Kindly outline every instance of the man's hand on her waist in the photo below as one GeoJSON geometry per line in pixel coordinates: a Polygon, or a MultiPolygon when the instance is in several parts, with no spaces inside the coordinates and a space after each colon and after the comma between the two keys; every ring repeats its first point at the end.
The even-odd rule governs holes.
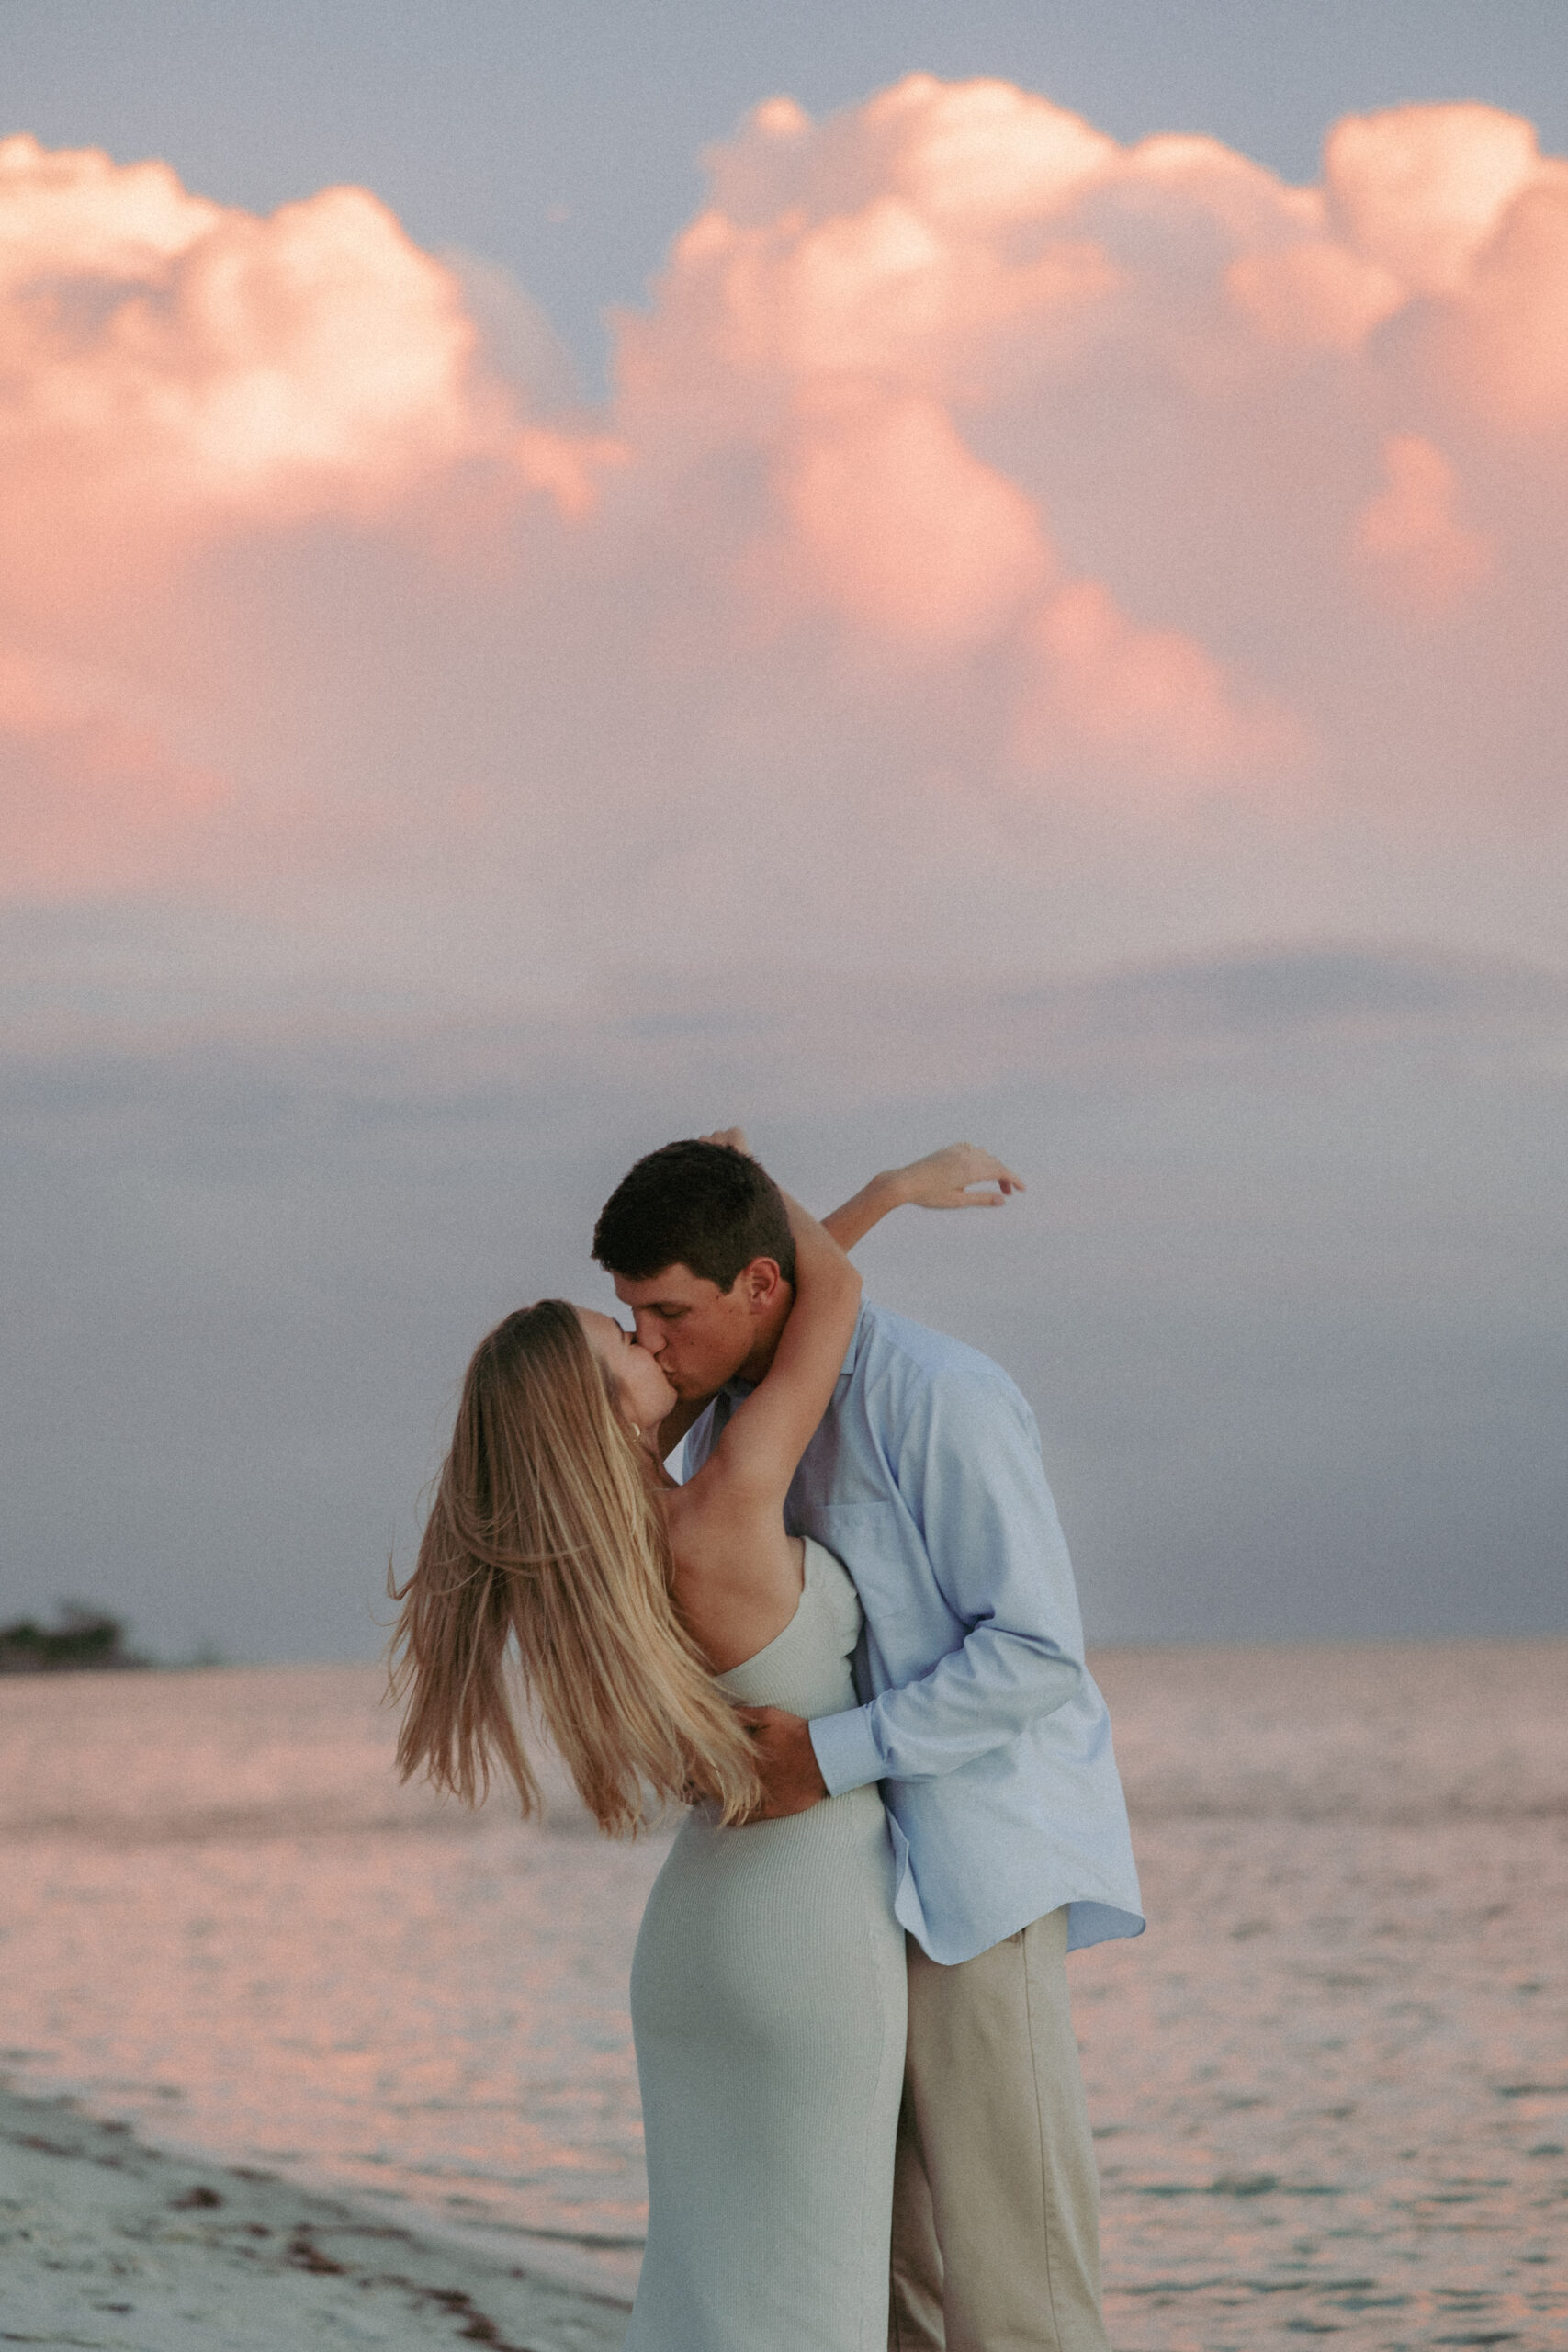
{"type": "Polygon", "coordinates": [[[763,1803],[749,1818],[752,1822],[783,1818],[803,1811],[829,1796],[809,1736],[807,1720],[773,1707],[739,1708],[739,1718],[751,1734],[757,1765],[763,1785],[763,1803]]]}

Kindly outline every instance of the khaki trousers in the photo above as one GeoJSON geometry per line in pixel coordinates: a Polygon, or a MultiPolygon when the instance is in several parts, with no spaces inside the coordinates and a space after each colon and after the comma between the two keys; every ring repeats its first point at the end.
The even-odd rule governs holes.
{"type": "Polygon", "coordinates": [[[891,2268],[889,2352],[1109,2352],[1100,2301],[1097,2170],[1070,2013],[1065,1964],[1068,1916],[1064,1906],[963,1964],[940,1966],[908,1938],[908,2052],[897,2149],[891,2268]]]}

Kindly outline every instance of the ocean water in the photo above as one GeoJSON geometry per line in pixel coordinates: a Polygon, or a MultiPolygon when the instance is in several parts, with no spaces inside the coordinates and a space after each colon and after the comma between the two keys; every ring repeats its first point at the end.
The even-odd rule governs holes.
{"type": "MultiPolygon", "coordinates": [[[[1074,1956],[1075,2007],[1102,2167],[1107,2311],[1116,2352],[1252,2352],[1322,2335],[1350,2348],[1510,2345],[1548,2352],[1568,2346],[1568,1641],[1107,1653],[1094,1662],[1111,1703],[1152,1926],[1145,1939],[1074,1956]]],[[[544,1826],[523,1826],[499,1799],[475,1817],[392,1782],[392,1726],[374,1668],[324,1667],[0,1681],[0,2070],[17,2089],[67,2089],[152,2136],[406,2205],[600,2283],[634,2280],[644,2211],[638,2113],[624,1986],[638,1916],[666,1840],[607,1845],[562,1791],[544,1826]]]]}

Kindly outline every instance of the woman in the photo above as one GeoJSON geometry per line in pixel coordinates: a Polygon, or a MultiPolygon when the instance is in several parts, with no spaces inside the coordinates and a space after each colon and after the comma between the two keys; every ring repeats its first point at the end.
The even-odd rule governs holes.
{"type": "MultiPolygon", "coordinates": [[[[650,2230],[627,2352],[883,2352],[894,2146],[904,2063],[904,1939],[892,1913],[892,1859],[879,1797],[870,1786],[783,1819],[750,1821],[761,1793],[739,1707],[773,1705],[809,1718],[855,1705],[850,1662],[860,1631],[860,1606],[842,1564],[784,1527],[784,1493],[837,1381],[858,1314],[860,1282],[830,1231],[785,1198],[795,1252],[795,1301],[764,1377],[731,1415],[707,1463],[682,1487],[662,1470],[660,1432],[677,1401],[656,1360],[609,1317],[549,1300],[507,1317],[477,1351],[398,1632],[398,1687],[408,1694],[399,1761],[473,1801],[498,1758],[531,1812],[538,1794],[504,1688],[503,1657],[514,1636],[531,1698],[602,1828],[636,1831],[649,1793],[694,1803],[649,1899],[634,1964],[632,1999],[648,2151],[650,2230]]],[[[966,1185],[1016,1181],[987,1155],[953,1146],[834,1214],[849,1242],[898,1198],[942,1207],[977,1201],[966,1185]]]]}

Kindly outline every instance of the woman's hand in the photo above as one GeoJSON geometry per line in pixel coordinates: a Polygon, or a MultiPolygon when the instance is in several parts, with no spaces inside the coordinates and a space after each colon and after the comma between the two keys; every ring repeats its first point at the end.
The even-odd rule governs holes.
{"type": "Polygon", "coordinates": [[[744,1131],[738,1127],[712,1132],[698,1138],[702,1142],[732,1149],[745,1157],[752,1157],[744,1131]]]}
{"type": "Polygon", "coordinates": [[[933,1210],[1000,1206],[1013,1193],[1025,1191],[1024,1182],[991,1153],[966,1142],[951,1144],[897,1170],[890,1171],[887,1180],[902,1203],[933,1210]],[[977,1185],[995,1189],[975,1190],[977,1185]]]}
{"type": "Polygon", "coordinates": [[[990,1152],[965,1142],[950,1145],[905,1167],[882,1173],[823,1220],[826,1228],[843,1250],[851,1250],[880,1219],[900,1205],[911,1204],[934,1209],[1002,1206],[1013,1193],[1025,1190],[1024,1182],[990,1152]]]}

